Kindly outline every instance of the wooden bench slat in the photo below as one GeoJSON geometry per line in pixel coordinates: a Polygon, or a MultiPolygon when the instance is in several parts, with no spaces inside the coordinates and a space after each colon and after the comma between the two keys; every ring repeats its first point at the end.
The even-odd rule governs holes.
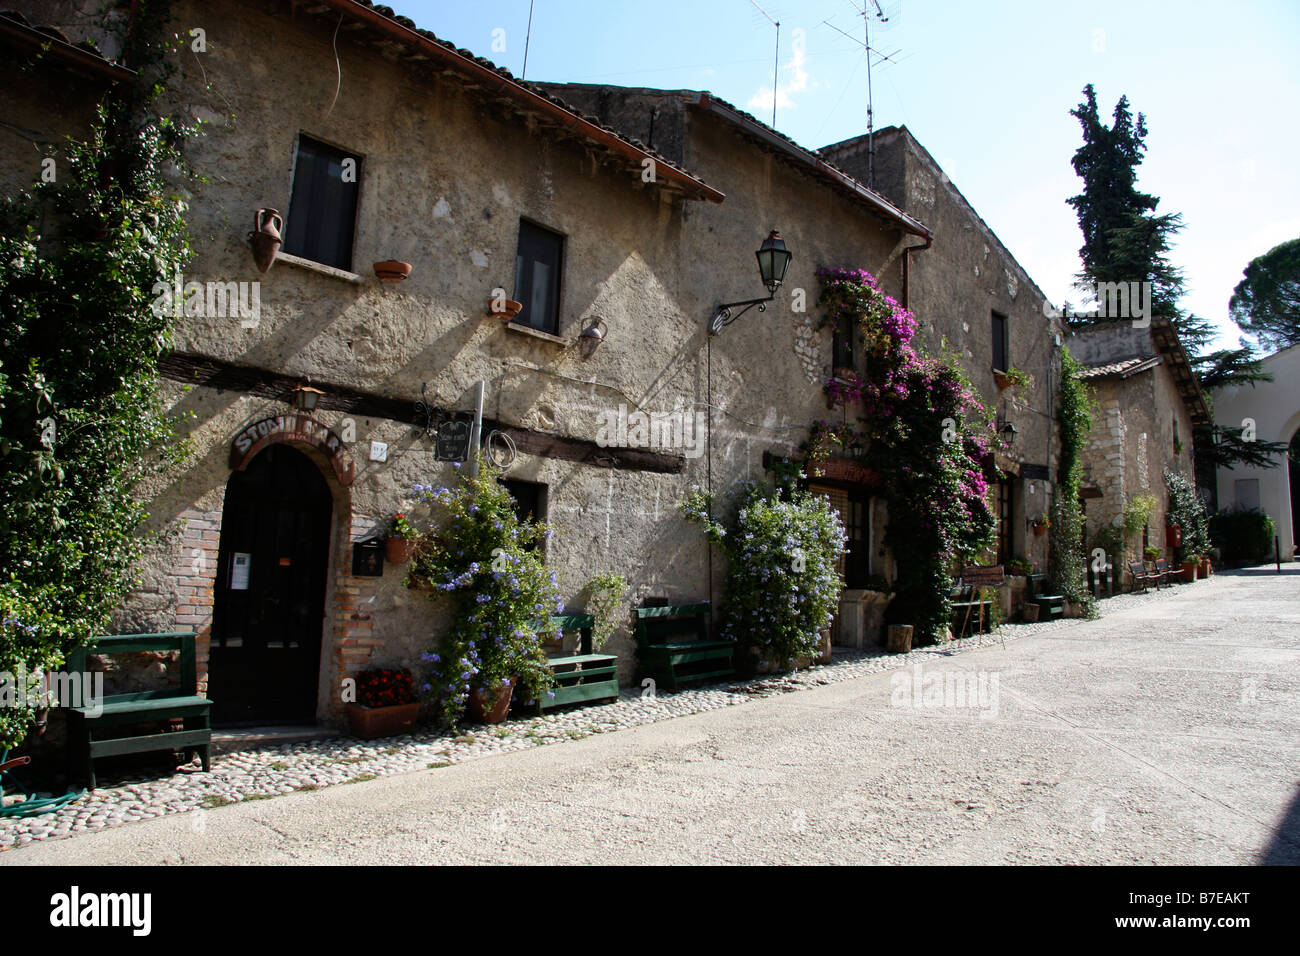
{"type": "Polygon", "coordinates": [[[90,742],[91,754],[96,757],[114,756],[168,749],[184,749],[207,745],[210,741],[210,729],[197,729],[175,732],[98,740],[94,740],[90,742]]]}

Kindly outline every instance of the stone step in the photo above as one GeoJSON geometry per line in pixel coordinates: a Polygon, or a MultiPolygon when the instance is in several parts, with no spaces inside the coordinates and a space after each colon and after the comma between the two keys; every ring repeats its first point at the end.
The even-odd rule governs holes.
{"type": "Polygon", "coordinates": [[[264,726],[229,728],[214,728],[212,734],[212,753],[217,754],[238,753],[266,747],[332,738],[341,736],[339,731],[329,727],[314,725],[275,725],[264,726]]]}

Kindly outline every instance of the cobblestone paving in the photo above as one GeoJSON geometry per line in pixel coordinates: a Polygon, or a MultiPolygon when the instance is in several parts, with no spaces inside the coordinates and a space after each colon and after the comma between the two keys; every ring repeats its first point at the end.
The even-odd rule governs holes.
{"type": "MultiPolygon", "coordinates": [[[[745,703],[758,698],[839,682],[905,666],[936,656],[950,656],[981,647],[1076,625],[1073,619],[1003,627],[998,632],[896,655],[874,648],[861,651],[837,649],[832,663],[791,673],[643,697],[640,689],[625,689],[617,702],[568,710],[493,726],[470,726],[458,734],[418,733],[369,741],[343,737],[280,745],[213,757],[210,774],[201,772],[195,764],[163,778],[154,773],[115,777],[101,776],[101,787],[62,810],[34,818],[0,820],[0,851],[39,840],[55,839],[145,819],[415,771],[490,755],[568,741],[745,703]]],[[[1161,599],[1169,591],[1111,597],[1100,604],[1103,615],[1161,599]]]]}

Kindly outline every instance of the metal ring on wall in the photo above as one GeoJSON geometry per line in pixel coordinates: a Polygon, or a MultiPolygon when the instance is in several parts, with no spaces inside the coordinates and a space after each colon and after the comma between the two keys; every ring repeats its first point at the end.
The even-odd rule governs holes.
{"type": "Polygon", "coordinates": [[[517,448],[509,435],[502,431],[495,429],[488,434],[485,444],[486,453],[490,461],[503,470],[508,469],[514,462],[517,456],[517,448]],[[493,441],[496,437],[504,441],[508,455],[504,460],[498,460],[493,448],[493,441]]]}

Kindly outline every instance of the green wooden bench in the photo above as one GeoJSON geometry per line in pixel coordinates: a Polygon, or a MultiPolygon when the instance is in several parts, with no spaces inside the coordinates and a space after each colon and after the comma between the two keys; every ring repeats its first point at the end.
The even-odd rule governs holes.
{"type": "Polygon", "coordinates": [[[210,710],[213,702],[196,694],[195,634],[188,632],[135,634],[98,637],[94,645],[77,649],[69,655],[67,668],[70,673],[87,674],[86,658],[89,653],[108,654],[179,651],[181,671],[180,688],[106,695],[102,701],[102,713],[94,717],[92,707],[69,708],[68,737],[69,776],[84,777],[90,790],[96,787],[94,760],[99,757],[164,750],[182,750],[190,760],[197,751],[204,771],[210,770],[210,710]],[[169,722],[174,719],[182,720],[184,729],[179,731],[170,730],[134,736],[113,736],[125,725],[169,722]]]}
{"type": "Polygon", "coordinates": [[[682,684],[729,678],[734,675],[732,656],[735,644],[731,641],[709,639],[710,606],[707,601],[697,604],[634,608],[635,635],[637,643],[638,679],[647,677],[672,690],[678,689],[682,684]]]}
{"type": "Polygon", "coordinates": [[[544,695],[536,703],[538,713],[565,705],[595,702],[607,703],[618,699],[617,656],[592,653],[592,631],[595,619],[589,614],[575,614],[553,615],[549,620],[549,629],[565,632],[578,631],[580,635],[579,655],[551,657],[549,661],[557,685],[552,689],[553,696],[544,695]]]}

